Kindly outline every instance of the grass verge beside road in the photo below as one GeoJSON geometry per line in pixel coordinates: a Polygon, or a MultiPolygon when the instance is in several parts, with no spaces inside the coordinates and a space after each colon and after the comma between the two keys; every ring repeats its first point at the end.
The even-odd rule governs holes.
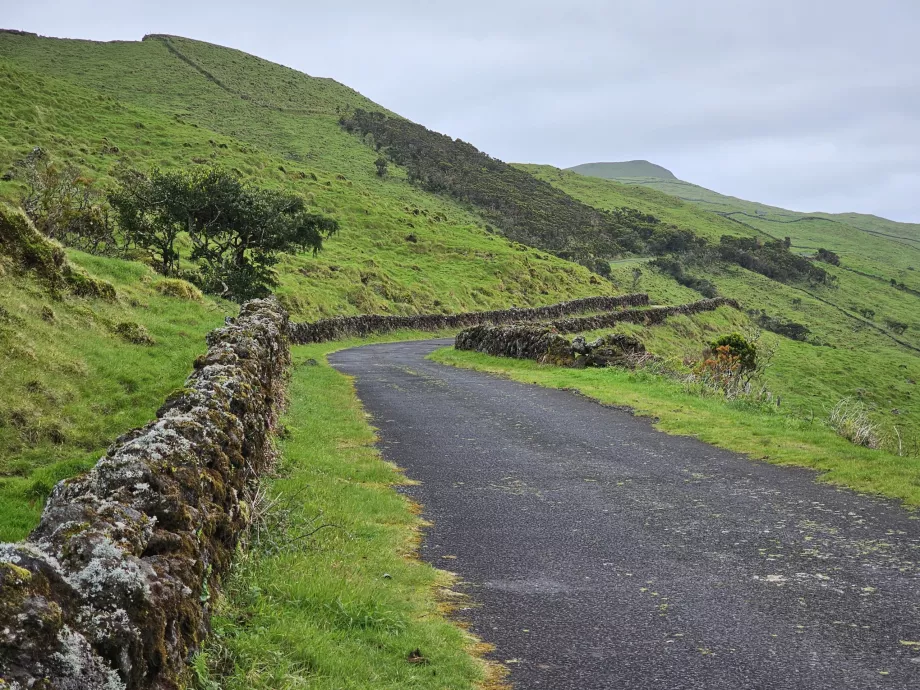
{"type": "MultiPolygon", "coordinates": [[[[265,532],[255,532],[251,550],[239,557],[213,621],[214,634],[195,664],[199,688],[284,688],[339,689],[473,688],[489,682],[489,668],[475,657],[477,641],[445,617],[451,598],[451,576],[417,559],[416,553],[424,524],[415,505],[396,490],[408,481],[398,468],[384,461],[374,447],[375,437],[349,379],[331,368],[324,359],[329,352],[362,343],[354,341],[294,347],[294,366],[278,476],[267,483],[266,492],[276,503],[268,512],[265,532]]],[[[404,333],[373,340],[406,340],[404,333]]]]}
{"type": "Polygon", "coordinates": [[[577,370],[543,365],[530,361],[503,358],[445,348],[434,352],[429,358],[440,363],[501,375],[522,382],[562,389],[571,389],[605,404],[630,407],[637,415],[656,417],[656,428],[669,433],[692,436],[713,445],[773,463],[806,467],[820,471],[822,480],[848,487],[862,492],[875,493],[897,499],[909,506],[920,506],[920,460],[856,446],[839,437],[819,420],[804,420],[767,406],[756,405],[743,401],[729,401],[716,397],[702,397],[686,392],[680,383],[652,373],[614,368],[577,370]]]}

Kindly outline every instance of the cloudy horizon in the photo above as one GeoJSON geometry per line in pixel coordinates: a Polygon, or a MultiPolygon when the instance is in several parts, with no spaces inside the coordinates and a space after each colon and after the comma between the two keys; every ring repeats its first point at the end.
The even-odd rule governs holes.
{"type": "Polygon", "coordinates": [[[462,7],[450,3],[397,0],[385,4],[359,0],[340,6],[268,1],[254,5],[234,2],[133,2],[36,0],[0,13],[0,26],[60,37],[99,40],[138,40],[146,33],[171,33],[236,48],[314,75],[336,79],[386,107],[432,129],[469,141],[480,149],[505,161],[543,163],[564,167],[590,162],[646,159],[670,169],[678,177],[722,193],[800,211],[863,212],[920,224],[920,61],[911,45],[920,27],[920,6],[905,0],[881,0],[869,6],[849,0],[758,3],[733,0],[700,0],[688,7],[670,0],[651,0],[640,5],[619,1],[581,0],[571,3],[468,0],[462,7]]]}

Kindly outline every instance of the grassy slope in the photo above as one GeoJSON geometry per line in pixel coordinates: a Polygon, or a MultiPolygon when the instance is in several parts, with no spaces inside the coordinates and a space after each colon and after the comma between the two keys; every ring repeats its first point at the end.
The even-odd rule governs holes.
{"type": "MultiPolygon", "coordinates": [[[[280,267],[280,293],[296,318],[371,312],[408,313],[532,305],[613,291],[582,268],[486,233],[479,219],[453,203],[418,191],[397,176],[383,180],[375,175],[373,151],[338,128],[336,111],[356,106],[376,107],[358,94],[330,80],[318,80],[232,50],[174,38],[170,43],[207,66],[208,77],[175,55],[163,40],[109,43],[28,38],[0,32],[0,171],[38,144],[58,159],[75,162],[102,185],[120,159],[140,167],[175,167],[211,163],[232,167],[266,185],[300,192],[341,221],[342,231],[317,258],[307,255],[285,257],[280,267]],[[229,85],[247,93],[248,100],[228,91],[229,85]]],[[[15,316],[15,355],[2,363],[9,383],[0,395],[0,480],[4,494],[1,538],[19,538],[34,522],[43,497],[53,481],[87,466],[117,435],[148,420],[169,390],[181,385],[203,343],[203,334],[221,321],[229,306],[218,308],[212,299],[199,306],[160,296],[149,287],[154,275],[141,264],[71,254],[93,274],[112,279],[122,297],[116,306],[69,299],[58,307],[59,323],[52,327],[39,317],[48,295],[27,279],[3,280],[0,304],[15,316]],[[151,348],[122,344],[111,336],[109,322],[117,319],[141,322],[153,332],[159,344],[151,348]]],[[[0,181],[0,197],[15,199],[21,191],[16,181],[0,181]]]]}
{"type": "MultiPolygon", "coordinates": [[[[907,283],[913,273],[906,268],[910,252],[885,238],[869,235],[834,221],[795,222],[781,227],[794,229],[793,244],[809,240],[840,253],[844,267],[825,267],[838,278],[837,287],[803,288],[781,284],[740,268],[691,269],[716,283],[721,293],[739,299],[746,309],[762,309],[769,314],[807,325],[813,332],[812,340],[825,346],[774,338],[779,348],[767,378],[770,388],[783,397],[784,405],[807,417],[823,418],[840,398],[848,396],[862,397],[874,410],[875,417],[890,437],[895,438],[895,426],[911,445],[920,443],[920,411],[916,402],[917,388],[914,382],[920,380],[920,353],[899,345],[877,329],[888,331],[887,318],[905,322],[911,327],[898,338],[920,349],[920,297],[892,287],[887,280],[895,276],[907,283]],[[852,268],[884,278],[867,277],[845,269],[852,268]],[[867,309],[875,312],[870,319],[862,314],[867,309]]],[[[736,227],[736,232],[754,234],[755,229],[726,219],[695,204],[670,197],[655,189],[583,176],[546,166],[523,166],[577,198],[602,208],[632,206],[713,239],[736,227]]],[[[658,302],[676,303],[699,297],[648,266],[641,259],[613,263],[613,280],[624,289],[631,287],[635,267],[643,272],[638,286],[658,302]]]]}
{"type": "MultiPolygon", "coordinates": [[[[360,341],[294,348],[295,375],[290,388],[291,406],[284,420],[291,433],[282,443],[281,475],[270,484],[269,493],[282,497],[285,526],[239,561],[214,623],[216,634],[196,665],[213,688],[241,689],[260,688],[471,688],[486,675],[486,668],[468,655],[476,641],[443,619],[452,578],[415,558],[423,524],[413,503],[392,488],[407,482],[398,469],[380,460],[373,429],[369,426],[349,379],[333,370],[324,359],[328,352],[360,341]],[[298,541],[296,536],[325,524],[334,525],[298,541]],[[410,663],[409,656],[416,649],[429,663],[410,663]],[[317,359],[319,366],[304,366],[307,359],[317,359]]],[[[393,334],[390,338],[407,338],[411,334],[393,334]]]]}
{"type": "MultiPolygon", "coordinates": [[[[283,295],[297,318],[369,312],[410,313],[539,304],[610,290],[592,282],[587,270],[486,233],[480,219],[451,201],[418,191],[395,174],[384,180],[375,175],[375,152],[338,128],[338,111],[358,106],[381,109],[354,92],[329,80],[318,80],[239,52],[183,39],[104,43],[23,37],[0,33],[0,123],[0,169],[40,144],[58,158],[74,160],[103,182],[119,158],[141,167],[170,167],[215,163],[235,168],[263,184],[306,194],[315,207],[339,218],[343,230],[317,259],[306,255],[287,258],[280,268],[283,295]],[[171,52],[170,45],[209,74],[210,78],[171,52]],[[412,233],[419,242],[405,240],[412,233]]],[[[0,182],[0,196],[16,196],[16,184],[0,182]]]]}
{"type": "Polygon", "coordinates": [[[836,227],[824,224],[825,232],[832,237],[838,232],[858,231],[865,240],[867,235],[890,239],[902,239],[913,245],[920,243],[920,225],[896,222],[870,215],[853,213],[832,214],[816,212],[802,213],[722,194],[682,180],[664,180],[650,176],[618,177],[611,178],[630,186],[639,186],[657,190],[697,205],[709,211],[735,214],[740,221],[748,222],[751,217],[759,220],[764,229],[780,237],[789,235],[796,241],[799,231],[791,223],[799,223],[806,219],[823,218],[835,223],[836,227]]]}
{"type": "Polygon", "coordinates": [[[636,160],[632,161],[587,163],[566,169],[579,174],[607,179],[632,178],[641,178],[645,177],[664,180],[673,180],[677,179],[672,172],[663,167],[644,160],[636,160]]]}
{"type": "Polygon", "coordinates": [[[700,235],[716,241],[723,235],[755,236],[756,231],[700,209],[692,204],[649,188],[613,183],[546,165],[519,164],[515,166],[526,170],[537,177],[566,191],[577,199],[601,209],[611,209],[627,207],[653,214],[661,220],[685,228],[690,228],[700,235]]]}
{"type": "Polygon", "coordinates": [[[0,541],[21,539],[36,522],[45,497],[55,482],[91,466],[116,436],[151,419],[170,391],[180,386],[190,371],[192,359],[204,350],[204,333],[221,324],[226,314],[236,313],[235,306],[209,299],[199,303],[162,295],[156,289],[159,277],[142,265],[70,252],[71,260],[114,285],[119,295],[117,303],[68,296],[55,300],[29,276],[18,275],[9,270],[0,279],[0,347],[5,351],[0,363],[3,385],[0,389],[0,541]],[[123,321],[144,324],[156,342],[152,345],[138,345],[123,341],[112,328],[123,321]]]}

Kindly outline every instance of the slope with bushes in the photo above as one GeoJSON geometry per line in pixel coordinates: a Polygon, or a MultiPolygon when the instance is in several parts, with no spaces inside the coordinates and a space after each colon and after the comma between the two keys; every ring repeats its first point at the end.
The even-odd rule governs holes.
{"type": "MultiPolygon", "coordinates": [[[[766,334],[776,344],[776,355],[766,375],[767,384],[780,398],[784,409],[808,419],[826,419],[839,400],[849,397],[864,403],[892,451],[920,453],[920,411],[915,401],[920,373],[920,324],[917,317],[920,298],[908,290],[914,272],[909,269],[912,254],[895,242],[851,228],[845,232],[838,221],[818,220],[784,224],[783,238],[795,232],[821,233],[808,239],[814,250],[799,245],[805,235],[791,235],[790,256],[813,257],[821,247],[839,255],[840,266],[809,259],[810,265],[826,273],[831,279],[817,282],[797,279],[781,282],[716,257],[702,260],[687,253],[676,252],[667,260],[681,269],[683,277],[666,262],[634,258],[612,263],[612,279],[625,289],[641,289],[658,301],[690,301],[703,281],[719,294],[738,299],[750,314],[751,326],[779,330],[787,335],[766,334]],[[785,336],[803,333],[808,330],[803,340],[785,336]],[[894,276],[904,285],[890,283],[894,276]]],[[[767,220],[742,224],[693,202],[666,195],[657,189],[586,176],[545,166],[520,166],[587,203],[606,209],[630,205],[716,241],[724,235],[739,237],[728,244],[758,239],[765,247],[778,242],[759,229],[769,225],[767,220]]]]}
{"type": "MultiPolygon", "coordinates": [[[[338,119],[347,107],[377,107],[353,91],[330,80],[316,79],[237,51],[179,38],[153,38],[140,42],[105,43],[38,38],[0,32],[0,91],[4,121],[0,143],[0,170],[6,171],[38,145],[57,161],[76,163],[97,186],[111,185],[117,164],[124,163],[143,170],[221,165],[265,187],[303,195],[313,211],[335,217],[341,230],[316,259],[308,254],[286,255],[278,266],[279,293],[296,318],[375,312],[405,314],[534,305],[610,291],[585,269],[486,232],[484,220],[448,199],[424,192],[407,183],[396,171],[382,179],[375,172],[376,153],[338,127],[338,119]]],[[[23,192],[21,179],[0,180],[0,196],[13,201],[23,192]]]]}

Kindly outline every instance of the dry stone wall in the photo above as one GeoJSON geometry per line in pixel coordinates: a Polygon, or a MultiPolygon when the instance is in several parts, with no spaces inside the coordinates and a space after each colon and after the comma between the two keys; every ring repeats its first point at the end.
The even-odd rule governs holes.
{"type": "Polygon", "coordinates": [[[548,326],[522,325],[505,325],[497,326],[483,325],[463,330],[456,338],[455,349],[476,351],[491,355],[534,360],[546,364],[579,368],[589,366],[598,367],[629,364],[637,355],[645,354],[645,347],[638,339],[620,334],[611,334],[589,343],[581,337],[570,340],[548,326]]]}
{"type": "Polygon", "coordinates": [[[650,325],[661,323],[671,316],[682,314],[688,315],[714,310],[722,306],[740,307],[734,299],[716,298],[683,305],[619,311],[595,316],[557,320],[544,325],[481,325],[466,329],[459,333],[455,342],[455,349],[476,351],[491,355],[535,360],[543,363],[574,367],[630,364],[646,352],[642,343],[633,337],[619,334],[609,334],[590,343],[580,336],[570,341],[562,333],[575,333],[611,327],[620,322],[639,323],[650,325]]]}
{"type": "Polygon", "coordinates": [[[590,316],[554,320],[549,325],[560,333],[577,333],[611,327],[619,323],[632,323],[648,325],[658,324],[675,315],[691,315],[709,311],[713,311],[723,306],[729,306],[740,310],[740,305],[735,299],[721,297],[720,298],[706,299],[682,305],[670,306],[658,306],[645,309],[625,310],[590,316]]]}
{"type": "Polygon", "coordinates": [[[238,318],[208,335],[208,351],[196,360],[194,372],[158,411],[156,421],[122,436],[88,474],[58,484],[48,501],[38,526],[24,543],[0,545],[0,688],[56,690],[171,690],[179,688],[189,660],[207,633],[211,597],[227,570],[249,516],[248,497],[258,477],[273,461],[272,431],[280,415],[289,360],[289,319],[277,300],[250,301],[242,307],[238,318]]]}
{"type": "Polygon", "coordinates": [[[644,306],[649,304],[648,294],[631,294],[618,296],[602,296],[572,300],[544,307],[461,313],[452,315],[428,314],[409,316],[381,315],[367,315],[329,318],[309,323],[296,323],[291,325],[291,340],[297,344],[319,343],[350,337],[361,337],[372,334],[406,330],[435,331],[453,328],[465,328],[482,324],[496,324],[544,320],[595,311],[599,312],[628,307],[644,306]]]}

